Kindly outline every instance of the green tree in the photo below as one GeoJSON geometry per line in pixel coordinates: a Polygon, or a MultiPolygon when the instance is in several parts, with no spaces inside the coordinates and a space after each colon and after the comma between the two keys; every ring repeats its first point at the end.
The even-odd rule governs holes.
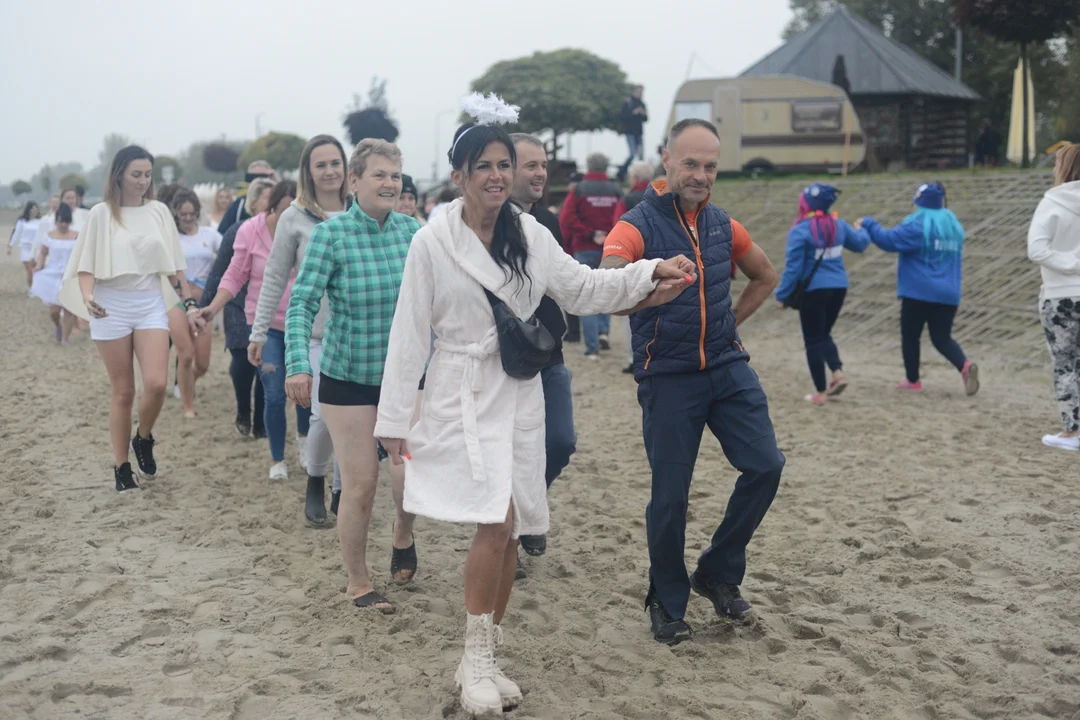
{"type": "MultiPolygon", "coordinates": [[[[1009,43],[1019,44],[1022,67],[1022,77],[1026,78],[1029,72],[1029,46],[1072,34],[1080,25],[1080,0],[955,0],[955,15],[958,22],[1009,43]]],[[[1029,150],[1027,140],[1029,133],[1029,99],[1027,82],[1022,82],[1023,92],[1022,116],[1023,120],[1022,167],[1029,167],[1029,150]]]]}
{"type": "Polygon", "coordinates": [[[59,182],[59,190],[62,192],[66,190],[73,189],[77,186],[81,186],[84,190],[88,188],[89,184],[84,175],[79,172],[71,172],[62,176],[59,182]]]}
{"type": "Polygon", "coordinates": [[[224,175],[206,169],[203,163],[203,156],[205,148],[211,144],[223,144],[235,151],[238,155],[243,152],[251,142],[244,141],[218,140],[220,141],[200,141],[193,143],[185,150],[177,155],[176,159],[182,170],[181,174],[186,184],[190,186],[205,182],[216,183],[223,182],[227,184],[233,183],[243,176],[236,169],[232,173],[224,175]]]}
{"type": "Polygon", "coordinates": [[[240,153],[231,147],[221,143],[210,143],[203,148],[202,157],[203,166],[208,170],[215,173],[228,174],[237,172],[240,153]]]}
{"type": "Polygon", "coordinates": [[[296,170],[299,166],[300,158],[307,141],[303,138],[293,134],[285,133],[271,132],[252,142],[241,155],[238,164],[240,168],[245,168],[252,162],[258,160],[267,160],[277,171],[289,171],[296,170]]]}
{"type": "Polygon", "coordinates": [[[171,178],[168,182],[176,182],[182,179],[183,175],[183,167],[178,160],[170,156],[162,154],[155,157],[155,161],[153,169],[153,175],[155,183],[162,184],[166,182],[164,178],[165,173],[165,168],[171,168],[171,178]]]}
{"type": "Polygon", "coordinates": [[[361,96],[355,94],[353,105],[345,114],[343,122],[350,142],[354,145],[367,138],[378,138],[394,143],[399,135],[399,129],[390,114],[386,88],[387,80],[373,77],[366,104],[362,102],[361,96]]]}
{"type": "Polygon", "coordinates": [[[11,189],[14,195],[18,197],[19,196],[31,193],[33,191],[33,187],[27,182],[23,180],[17,180],[12,184],[11,189]]]}
{"type": "MultiPolygon", "coordinates": [[[[562,49],[551,52],[537,52],[530,56],[499,62],[472,83],[472,90],[485,93],[494,92],[512,104],[520,106],[520,118],[515,130],[532,133],[552,132],[555,139],[562,133],[620,129],[619,112],[629,90],[626,74],[617,64],[582,50],[562,49]]],[[[553,140],[552,156],[556,156],[558,147],[553,140]]]]}

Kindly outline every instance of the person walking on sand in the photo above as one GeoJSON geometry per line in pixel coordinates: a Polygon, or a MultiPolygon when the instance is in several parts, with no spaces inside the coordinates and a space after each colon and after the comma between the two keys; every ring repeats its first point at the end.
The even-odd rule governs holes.
{"type": "Polygon", "coordinates": [[[1055,186],[1046,192],[1035,212],[1028,232],[1028,257],[1040,266],[1042,281],[1039,300],[1041,320],[1053,366],[1053,382],[1060,413],[1062,432],[1044,436],[1042,440],[1046,446],[1080,452],[1080,145],[1070,145],[1058,151],[1055,163],[1055,186]]]}
{"type": "Polygon", "coordinates": [[[76,322],[75,314],[63,310],[57,297],[69,259],[76,243],[78,232],[71,228],[72,212],[68,205],[61,205],[56,212],[55,226],[47,233],[38,256],[34,263],[34,275],[30,294],[42,300],[48,309],[55,327],[56,341],[66,346],[76,322]]]}
{"type": "Polygon", "coordinates": [[[479,120],[459,127],[449,153],[453,181],[464,193],[415,236],[408,255],[390,336],[375,432],[395,465],[406,465],[404,510],[442,521],[478,525],[465,564],[466,633],[464,651],[455,675],[463,708],[474,716],[500,713],[522,702],[522,690],[499,669],[494,650],[502,638],[501,624],[515,578],[518,536],[546,534],[549,523],[545,481],[543,366],[547,364],[554,342],[533,316],[545,294],[571,312],[587,315],[668,301],[691,284],[693,264],[684,257],[647,261],[618,272],[592,270],[569,257],[545,228],[510,202],[516,158],[513,140],[496,122],[514,122],[518,109],[476,93],[463,103],[463,110],[479,120]],[[428,361],[431,330],[437,335],[418,423],[413,423],[415,390],[428,361]],[[512,337],[527,337],[528,362],[518,363],[512,337]],[[503,336],[493,317],[522,332],[503,336]]]}
{"type": "Polygon", "coordinates": [[[886,231],[874,218],[865,218],[856,224],[856,229],[865,229],[873,243],[882,250],[899,254],[897,276],[897,294],[901,301],[901,340],[906,379],[895,388],[907,392],[921,392],[920,368],[921,336],[927,325],[933,346],[959,371],[967,396],[975,395],[980,387],[977,365],[968,359],[959,345],[952,337],[952,327],[961,300],[962,260],[965,231],[956,216],[946,208],[946,190],[939,182],[918,186],[913,201],[917,209],[899,225],[886,231]]]}
{"type": "MultiPolygon", "coordinates": [[[[297,197],[283,213],[274,233],[274,242],[268,258],[250,335],[249,361],[257,366],[265,362],[284,368],[286,350],[283,337],[269,331],[271,322],[284,294],[289,279],[298,276],[313,229],[322,221],[343,214],[349,207],[346,179],[348,161],[341,143],[330,135],[322,134],[309,139],[301,155],[297,197]]],[[[297,436],[297,452],[308,478],[305,499],[305,519],[310,526],[319,527],[327,522],[325,499],[325,478],[330,467],[334,449],[330,434],[322,417],[318,394],[319,372],[327,305],[324,298],[311,328],[309,362],[312,367],[314,390],[310,407],[311,419],[306,436],[297,436]]],[[[340,474],[335,471],[332,490],[336,500],[340,491],[340,474]]]]}
{"type": "Polygon", "coordinates": [[[34,265],[33,247],[38,227],[41,221],[39,205],[32,201],[28,201],[25,206],[16,223],[11,236],[7,252],[10,256],[12,247],[19,247],[19,258],[25,269],[28,289],[32,286],[34,265]]]}
{"type": "MultiPolygon", "coordinates": [[[[247,205],[244,195],[239,195],[223,215],[221,220],[217,227],[218,232],[223,236],[230,226],[238,222],[243,222],[252,217],[246,210],[247,205]]],[[[276,184],[280,179],[277,173],[266,160],[255,160],[249,164],[245,177],[245,183],[251,183],[260,178],[266,178],[276,184]]]]}
{"type": "Polygon", "coordinates": [[[693,633],[684,619],[691,589],[711,601],[717,616],[742,621],[752,609],[739,590],[746,570],[746,548],[773,501],[786,460],[777,443],[764,392],[736,328],[752,315],[776,287],[778,275],[766,255],[752,240],[745,228],[709,201],[719,165],[720,141],[716,127],[705,120],[682,120],[672,128],[662,157],[667,179],[653,182],[641,203],[623,217],[607,238],[602,268],[621,267],[641,259],[662,258],[681,253],[696,258],[699,282],[695,292],[685,292],[668,305],[635,313],[631,319],[634,360],[645,447],[652,471],[652,495],[645,512],[650,562],[650,583],[645,602],[656,641],[675,645],[693,633]],[[684,560],[685,531],[689,489],[702,435],[706,425],[716,437],[730,463],[740,472],[724,517],[689,578],[684,560]],[[732,259],[750,281],[732,308],[731,285],[732,259]]]}
{"type": "MultiPolygon", "coordinates": [[[[568,464],[576,448],[576,437],[573,414],[572,375],[564,363],[562,339],[567,329],[563,311],[551,297],[544,295],[536,311],[536,317],[552,336],[554,347],[548,363],[541,371],[545,405],[545,482],[549,489],[568,464]]],[[[515,147],[516,163],[511,199],[526,213],[530,215],[550,232],[561,247],[562,238],[557,217],[540,202],[546,190],[547,180],[547,153],[541,140],[531,135],[518,133],[510,135],[515,147]]],[[[542,556],[546,551],[546,535],[524,535],[520,537],[520,546],[529,556],[542,556]]],[[[516,574],[522,580],[527,573],[522,566],[516,574]]]]}
{"type": "MultiPolygon", "coordinates": [[[[420,226],[416,220],[394,212],[401,188],[402,157],[398,147],[381,139],[365,139],[356,146],[348,166],[349,182],[355,201],[348,211],[313,226],[286,315],[286,390],[297,405],[310,406],[315,386],[318,390],[322,416],[330,433],[341,474],[342,489],[338,510],[338,527],[343,558],[348,577],[347,595],[355,606],[392,614],[395,605],[373,587],[366,561],[369,527],[378,481],[378,457],[374,431],[392,318],[411,240],[420,226]],[[317,387],[310,352],[312,332],[325,295],[328,301],[317,387]]],[[[404,468],[391,467],[396,514],[394,522],[390,574],[399,583],[411,582],[418,565],[413,533],[414,515],[402,510],[404,468]]],[[[417,402],[418,376],[412,386],[410,412],[417,402]]]]}
{"type": "MultiPolygon", "coordinates": [[[[250,331],[245,312],[248,285],[244,285],[236,296],[232,298],[224,305],[222,323],[226,346],[231,356],[229,372],[236,398],[237,407],[235,419],[235,427],[239,436],[260,439],[267,438],[264,421],[264,393],[257,367],[249,362],[247,355],[250,331]],[[254,401],[251,395],[254,385],[254,401]]],[[[216,296],[219,285],[233,258],[236,234],[244,222],[237,222],[230,227],[222,238],[218,253],[207,279],[205,288],[199,303],[200,310],[210,305],[216,296]]],[[[258,178],[249,185],[245,197],[245,212],[250,216],[258,215],[268,210],[270,197],[275,184],[267,178],[258,178]]],[[[295,194],[292,181],[288,181],[286,195],[290,187],[295,194]]]]}
{"type": "MultiPolygon", "coordinates": [[[[294,181],[281,181],[270,191],[265,210],[242,224],[237,233],[231,262],[220,282],[213,302],[200,312],[206,323],[247,285],[245,314],[249,324],[254,321],[256,305],[260,296],[275,232],[282,215],[290,205],[298,189],[294,181]]],[[[267,431],[271,463],[267,477],[272,481],[288,479],[288,469],[285,459],[287,428],[287,398],[285,388],[284,353],[284,326],[289,292],[292,282],[290,277],[284,296],[277,306],[268,333],[274,344],[274,348],[261,363],[256,363],[264,390],[264,423],[267,431]]],[[[297,433],[302,436],[307,434],[310,412],[307,407],[295,406],[297,433]]]]}
{"type": "Polygon", "coordinates": [[[115,155],[106,178],[104,201],[91,210],[70,257],[58,298],[65,309],[89,321],[91,337],[95,342],[109,376],[111,391],[109,422],[114,460],[114,478],[117,492],[139,488],[128,459],[129,445],[137,460],[137,474],[144,480],[158,476],[152,430],[164,402],[169,352],[167,307],[182,304],[194,335],[204,330],[186,281],[184,255],[170,209],[154,199],[153,156],[141,147],[128,145],[115,155]],[[143,385],[136,434],[131,438],[131,413],[135,395],[133,356],[138,360],[143,385]]]}
{"type": "Polygon", "coordinates": [[[800,194],[798,217],[788,234],[785,267],[775,296],[781,308],[798,309],[808,366],[816,391],[805,398],[813,404],[823,404],[831,397],[839,396],[846,389],[848,381],[831,331],[843,306],[849,283],[843,260],[843,250],[863,253],[869,244],[869,238],[865,231],[858,231],[829,213],[840,192],[833,186],[814,183],[800,194]],[[825,366],[832,372],[832,380],[827,383],[825,366]]]}

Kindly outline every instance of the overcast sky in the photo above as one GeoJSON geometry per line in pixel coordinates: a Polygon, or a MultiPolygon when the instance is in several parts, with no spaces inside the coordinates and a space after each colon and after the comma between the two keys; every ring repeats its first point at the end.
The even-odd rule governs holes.
{"type": "MultiPolygon", "coordinates": [[[[674,93],[685,78],[692,51],[698,55],[691,77],[723,77],[738,74],[780,43],[780,33],[790,17],[787,0],[680,0],[676,2],[545,0],[530,5],[473,0],[406,0],[388,4],[351,0],[262,0],[186,0],[180,3],[145,0],[50,0],[44,3],[0,0],[5,25],[0,50],[0,183],[31,176],[44,164],[75,160],[92,168],[105,135],[113,131],[128,135],[154,153],[176,154],[194,141],[224,136],[234,139],[253,139],[258,113],[263,131],[287,131],[306,137],[323,132],[343,137],[340,119],[353,94],[366,92],[373,74],[387,78],[390,105],[400,127],[406,172],[421,178],[431,177],[438,112],[455,108],[471,82],[500,60],[566,47],[584,48],[618,63],[633,81],[644,84],[652,121],[646,126],[646,146],[651,152],[661,140],[674,93]]],[[[611,132],[575,136],[571,151],[580,160],[588,150],[607,152],[617,164],[626,158],[625,143],[611,132]]],[[[456,114],[447,111],[438,122],[439,173],[443,172],[456,114]]]]}

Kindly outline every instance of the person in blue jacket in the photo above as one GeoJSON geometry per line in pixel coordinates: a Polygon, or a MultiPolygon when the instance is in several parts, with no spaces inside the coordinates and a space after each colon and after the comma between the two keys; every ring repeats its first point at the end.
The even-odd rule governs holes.
{"type": "Polygon", "coordinates": [[[864,218],[858,225],[867,231],[872,242],[883,250],[899,254],[897,273],[897,293],[901,301],[901,338],[906,380],[896,386],[898,390],[920,391],[920,348],[923,329],[928,325],[931,340],[935,348],[960,372],[967,395],[975,395],[979,389],[978,369],[952,337],[952,327],[961,298],[962,260],[965,231],[954,213],[946,208],[946,190],[940,183],[921,184],[914,197],[915,212],[894,228],[887,230],[872,218],[864,218]]]}
{"type": "Polygon", "coordinates": [[[828,212],[841,192],[830,185],[812,184],[801,193],[799,217],[788,233],[785,266],[776,297],[782,308],[792,300],[800,283],[809,281],[801,297],[799,311],[807,361],[816,392],[805,399],[819,405],[825,403],[828,397],[840,395],[848,385],[837,347],[831,336],[831,332],[844,303],[849,283],[842,256],[845,248],[862,254],[871,240],[866,232],[857,230],[828,212]],[[831,382],[827,383],[825,367],[832,371],[831,382]]]}

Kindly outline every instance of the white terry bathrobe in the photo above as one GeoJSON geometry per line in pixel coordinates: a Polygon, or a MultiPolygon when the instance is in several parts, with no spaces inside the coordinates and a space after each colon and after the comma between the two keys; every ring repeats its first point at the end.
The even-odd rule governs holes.
{"type": "Polygon", "coordinates": [[[447,522],[494,524],[503,522],[512,498],[514,506],[514,536],[544,534],[550,528],[545,481],[545,407],[541,376],[524,381],[508,377],[502,367],[492,309],[483,288],[497,295],[519,318],[530,318],[546,293],[568,312],[582,316],[626,310],[643,300],[657,286],[652,277],[659,260],[641,261],[621,269],[592,270],[567,255],[548,230],[527,214],[519,214],[528,250],[527,270],[532,282],[510,280],[462,218],[463,201],[458,199],[415,235],[408,254],[390,336],[375,430],[376,437],[406,438],[411,460],[406,460],[404,510],[447,522]],[[410,428],[418,384],[428,360],[431,329],[437,337],[427,373],[420,420],[410,428]]]}

